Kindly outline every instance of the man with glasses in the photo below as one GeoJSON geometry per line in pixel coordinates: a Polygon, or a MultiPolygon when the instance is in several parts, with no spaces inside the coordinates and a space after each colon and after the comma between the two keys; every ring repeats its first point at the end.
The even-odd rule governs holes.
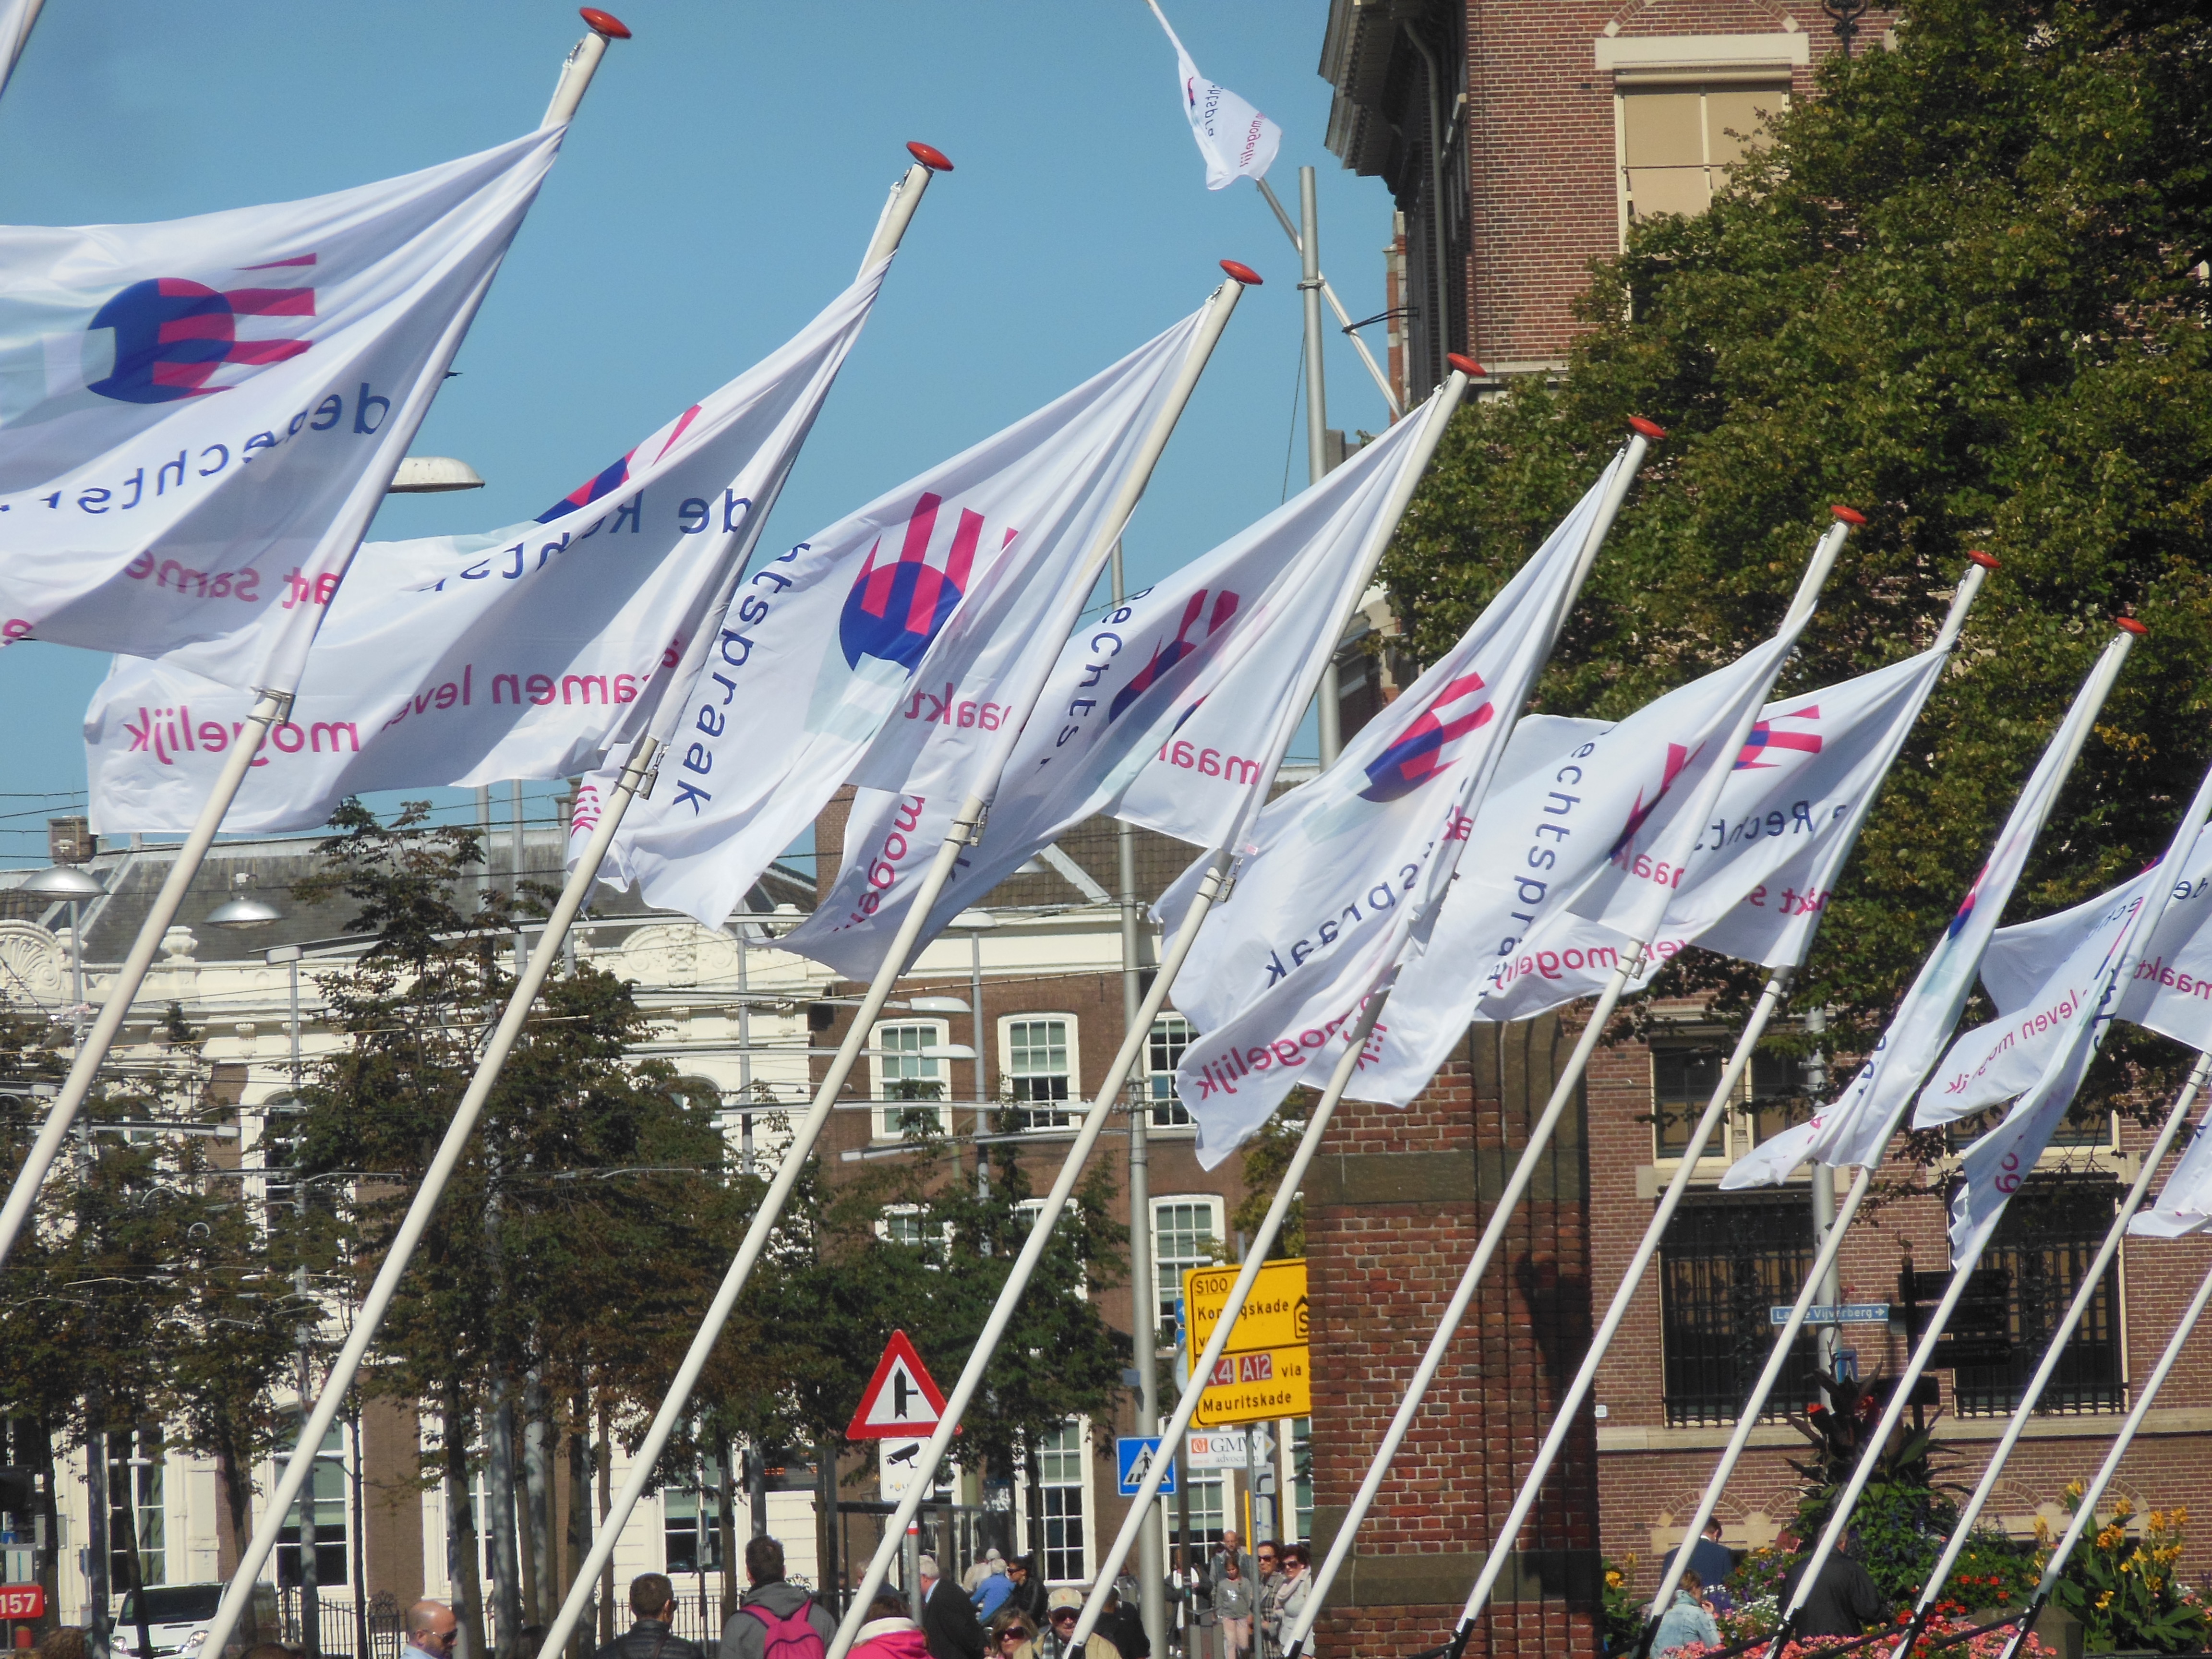
{"type": "MultiPolygon", "coordinates": [[[[1051,1591],[1049,1601],[1050,1629],[1038,1643],[1039,1659],[1069,1659],[1073,1636],[1086,1597],[1080,1588],[1064,1586],[1051,1591]]],[[[1082,1651],[1082,1659],[1122,1659],[1120,1651],[1109,1638],[1094,1631],[1082,1651]]]]}
{"type": "Polygon", "coordinates": [[[406,1648],[409,1655],[421,1655],[422,1659],[451,1659],[458,1637],[458,1620],[452,1608],[444,1602],[423,1599],[410,1607],[406,1619],[406,1648]]]}

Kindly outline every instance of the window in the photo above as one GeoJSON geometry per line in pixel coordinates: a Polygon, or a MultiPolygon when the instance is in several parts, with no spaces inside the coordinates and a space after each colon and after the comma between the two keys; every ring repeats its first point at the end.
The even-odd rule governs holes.
{"type": "Polygon", "coordinates": [[[721,1571],[720,1519],[720,1468],[713,1459],[704,1460],[697,1473],[697,1486],[663,1488],[662,1498],[665,1571],[693,1573],[721,1571]]]}
{"type": "MultiPolygon", "coordinates": [[[[302,1494],[279,1534],[277,1560],[279,1583],[289,1588],[301,1583],[301,1514],[311,1494],[315,1532],[314,1561],[318,1589],[346,1585],[349,1582],[347,1488],[343,1429],[334,1424],[326,1432],[314,1466],[309,1494],[302,1494]]],[[[282,1455],[289,1457],[296,1437],[288,1441],[282,1455]]],[[[479,1503],[478,1516],[489,1513],[479,1503]]]]}
{"type": "MultiPolygon", "coordinates": [[[[1206,1553],[1214,1547],[1227,1523],[1225,1497],[1227,1481],[1222,1471],[1184,1470],[1188,1498],[1189,1559],[1202,1568],[1206,1553]]],[[[1170,1550],[1185,1541],[1177,1527],[1183,1508],[1181,1498],[1163,1501],[1170,1550]]]]}
{"type": "MultiPolygon", "coordinates": [[[[1706,1142],[1705,1158],[1735,1158],[1810,1113],[1813,1103],[1796,1081],[1797,1065],[1782,1055],[1755,1050],[1718,1133],[1706,1142]]],[[[1727,1051],[1718,1047],[1655,1048],[1651,1052],[1655,1156],[1660,1158],[1680,1158],[1726,1069],[1727,1051]]]]}
{"type": "MultiPolygon", "coordinates": [[[[2005,1322],[2013,1352],[2008,1362],[1957,1369],[1953,1375],[1956,1409],[1966,1413],[2005,1414],[2013,1411],[2101,1244],[2115,1213],[2115,1188],[2109,1180],[2059,1177],[2032,1180],[2010,1200],[1980,1266],[2002,1272],[2006,1279],[2005,1322]]],[[[2039,1414],[2070,1414],[2119,1409],[2124,1402],[2116,1267],[2110,1268],[2065,1349],[2038,1406],[2039,1414]]]]}
{"type": "Polygon", "coordinates": [[[1291,1514],[1295,1529],[1285,1540],[1306,1540],[1311,1537],[1313,1505],[1311,1418],[1303,1417],[1291,1420],[1290,1442],[1291,1466],[1291,1514]]]}
{"type": "Polygon", "coordinates": [[[930,1132],[944,1127],[937,1107],[904,1106],[888,1103],[940,1101],[945,1097],[946,1080],[942,1061],[925,1051],[946,1045],[945,1028],[940,1022],[884,1023],[875,1029],[877,1099],[888,1103],[878,1110],[876,1133],[880,1139],[898,1139],[910,1131],[930,1132]]]}
{"type": "MultiPolygon", "coordinates": [[[[1670,1425],[1731,1424],[1772,1347],[1770,1308],[1795,1301],[1816,1254],[1809,1201],[1803,1193],[1777,1197],[1688,1201],[1676,1212],[1661,1243],[1661,1267],[1664,1409],[1670,1425]]],[[[1815,1334],[1809,1328],[1802,1333],[1769,1405],[1774,1413],[1802,1404],[1814,1384],[1819,1364],[1815,1334]]]]}
{"type": "Polygon", "coordinates": [[[1018,1126],[1029,1130],[1066,1127],[1073,1121],[1069,1104],[1075,1089],[1071,1061],[1074,1020],[1065,1016],[1039,1016],[1004,1021],[1005,1073],[1014,1104],[1018,1109],[1018,1126]]]}
{"type": "Polygon", "coordinates": [[[933,1229],[925,1212],[918,1206],[901,1205],[887,1207],[882,1215],[878,1228],[878,1235],[890,1243],[926,1250],[940,1239],[944,1230],[940,1227],[933,1229]]]}
{"type": "Polygon", "coordinates": [[[1152,1103],[1151,1123],[1154,1127],[1184,1127],[1193,1123],[1192,1116],[1175,1095],[1174,1081],[1176,1070],[1195,1033],[1188,1021],[1181,1015],[1167,1014],[1156,1017],[1151,1030],[1148,1047],[1149,1097],[1152,1103]]]}
{"type": "Polygon", "coordinates": [[[1179,1303],[1185,1270],[1213,1264],[1220,1233],[1220,1200],[1207,1195],[1155,1200],[1153,1203],[1153,1246],[1159,1318],[1165,1320],[1179,1303]]]}
{"type": "Polygon", "coordinates": [[[134,1432],[127,1431],[108,1436],[110,1531],[112,1561],[111,1583],[122,1588],[131,1584],[131,1528],[135,1523],[143,1583],[152,1585],[166,1583],[166,1489],[163,1446],[159,1429],[147,1426],[134,1432]]]}
{"type": "Polygon", "coordinates": [[[1623,243],[1630,224],[1662,214],[1695,215],[1705,211],[1738,161],[1765,143],[1761,118],[1780,112],[1789,103],[1788,79],[1735,81],[1720,78],[1701,82],[1673,78],[1645,84],[1623,83],[1615,91],[1623,243]]]}
{"type": "Polygon", "coordinates": [[[1079,1420],[1073,1419],[1042,1438],[1037,1448],[1042,1512],[1032,1519],[1031,1547],[1039,1555],[1045,1578],[1053,1583],[1083,1582],[1088,1576],[1083,1514],[1085,1439],[1079,1420]]]}

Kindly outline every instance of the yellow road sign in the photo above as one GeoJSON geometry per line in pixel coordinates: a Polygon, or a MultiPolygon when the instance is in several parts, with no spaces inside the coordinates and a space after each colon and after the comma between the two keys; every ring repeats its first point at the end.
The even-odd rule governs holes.
{"type": "MultiPolygon", "coordinates": [[[[1309,1340],[1306,1261],[1302,1258],[1269,1261],[1261,1267],[1232,1330],[1224,1352],[1255,1352],[1305,1345],[1309,1340]]],[[[1223,1315],[1241,1270],[1237,1266],[1188,1269],[1184,1274],[1184,1313],[1190,1354],[1201,1352],[1223,1315]]]]}
{"type": "Polygon", "coordinates": [[[1192,1420],[1201,1428],[1311,1415],[1309,1350],[1304,1344],[1258,1352],[1224,1354],[1202,1394],[1192,1420]]]}

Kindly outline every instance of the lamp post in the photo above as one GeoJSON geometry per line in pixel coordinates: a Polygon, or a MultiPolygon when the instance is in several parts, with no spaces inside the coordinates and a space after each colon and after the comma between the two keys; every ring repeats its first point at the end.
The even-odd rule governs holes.
{"type": "Polygon", "coordinates": [[[81,907],[86,898],[104,896],[106,890],[101,881],[81,866],[58,863],[29,878],[18,890],[29,895],[65,901],[69,903],[71,944],[72,1006],[70,1018],[76,1042],[82,1040],[84,995],[81,907]]]}
{"type": "Polygon", "coordinates": [[[982,935],[999,925],[997,918],[987,911],[973,908],[957,914],[949,927],[969,934],[971,947],[970,1000],[973,1039],[975,1133],[977,1139],[977,1198],[987,1198],[989,1192],[988,1152],[981,1139],[988,1132],[983,1000],[982,995],[982,935]]]}
{"type": "Polygon", "coordinates": [[[1859,20],[1869,8],[1870,0],[1821,0],[1821,8],[1832,22],[1843,57],[1848,61],[1851,56],[1853,41],[1858,32],[1859,20]]]}
{"type": "MultiPolygon", "coordinates": [[[[322,1659],[316,1557],[318,1547],[314,1511],[318,1480],[311,1480],[301,1498],[298,1547],[301,1641],[306,1659],[322,1659]]],[[[284,919],[282,912],[254,894],[255,878],[250,872],[235,876],[232,897],[208,913],[207,924],[240,933],[258,930],[284,919]]],[[[293,1109],[296,1111],[301,1058],[299,983],[300,946],[294,945],[270,948],[264,957],[270,965],[285,964],[289,967],[290,1084],[293,1109]]],[[[303,1425],[313,1395],[308,1323],[303,1322],[296,1350],[297,1382],[303,1425]]],[[[295,1212],[304,1223],[307,1207],[307,1187],[295,1170],[293,1188],[295,1212]]],[[[295,1269],[295,1292],[304,1304],[310,1295],[304,1260],[295,1269]]]]}

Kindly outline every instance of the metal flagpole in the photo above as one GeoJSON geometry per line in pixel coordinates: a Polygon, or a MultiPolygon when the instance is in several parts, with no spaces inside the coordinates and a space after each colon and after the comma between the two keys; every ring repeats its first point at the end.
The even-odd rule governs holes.
{"type": "MultiPolygon", "coordinates": [[[[1403,410],[1386,374],[1376,362],[1366,343],[1357,333],[1347,311],[1326,277],[1316,270],[1315,273],[1320,293],[1333,310],[1346,337],[1350,339],[1384,399],[1394,421],[1404,415],[1403,410]]],[[[1303,254],[1304,250],[1298,229],[1263,177],[1253,181],[1295,247],[1303,254]]]]}
{"type": "MultiPolygon", "coordinates": [[[[1966,1259],[1953,1261],[1950,1280],[1931,1316],[1926,1330],[1894,1386],[1881,1418],[1868,1440],[1814,1548],[1802,1568],[1796,1587],[1765,1652],[1765,1659],[1776,1659],[1788,1642],[1822,1570],[1841,1539],[1857,1502],[1893,1433],[1897,1430],[1918,1378],[1923,1374],[2010,1199],[2008,1194],[1974,1230],[1966,1259]]],[[[2152,936],[2172,892],[2170,883],[2140,910],[2118,942],[2121,965],[2100,996],[2100,1003],[2115,993],[2119,975],[2136,941],[2152,936]]],[[[2130,634],[2143,632],[2140,623],[2123,629],[2130,634]]]]}
{"type": "MultiPolygon", "coordinates": [[[[1358,1522],[1373,1498],[1428,1389],[1550,1141],[1620,1000],[1640,970],[1651,945],[1645,939],[1625,953],[1599,997],[1543,1110],[1530,1130],[1528,1141],[1493,1207],[1489,1221],[1364,1480],[1355,1507],[1340,1524],[1286,1651],[1285,1659],[1298,1659],[1327,1589],[1349,1556],[1358,1522]]],[[[1851,526],[1839,512],[1838,520],[1820,540],[1788,614],[1792,618],[1814,602],[1851,526]]],[[[1701,800],[1684,821],[1703,823],[1728,775],[1717,766],[1701,781],[1701,800]]],[[[1753,702],[1738,721],[1739,729],[1717,753],[1736,754],[1759,705],[1753,702]]],[[[1451,1644],[1454,1659],[1463,1650],[1479,1602],[1474,1601],[1462,1616],[1451,1644]]],[[[1479,1581],[1478,1589],[1486,1595],[1488,1585],[1479,1581]]]]}
{"type": "Polygon", "coordinates": [[[599,8],[582,7],[579,14],[588,25],[589,33],[579,41],[565,59],[554,94],[541,123],[541,129],[568,122],[574,115],[611,40],[632,39],[632,32],[618,19],[599,8]]]}
{"type": "Polygon", "coordinates": [[[7,38],[0,38],[0,94],[3,94],[24,47],[42,9],[43,0],[21,0],[7,38]]]}
{"type": "MultiPolygon", "coordinates": [[[[1176,1412],[1163,1432],[1163,1446],[1178,1446],[1275,1239],[1282,1219],[1389,1000],[1397,969],[1394,964],[1367,997],[1360,1018],[1281,1178],[1275,1198],[1249,1248],[1242,1270],[1202,1355],[1191,1363],[1176,1412]]],[[[1574,571],[1550,623],[1549,650],[1555,642],[1650,441],[1665,436],[1661,428],[1634,416],[1632,438],[1578,556],[1574,571]]],[[[1078,1650],[1095,1628],[1113,1577],[1127,1555],[1133,1528],[1127,1517],[1097,1572],[1093,1590],[1079,1620],[1072,1641],[1078,1650]]],[[[1457,807],[1472,819],[1504,749],[1501,742],[1486,770],[1470,776],[1463,785],[1457,807]]],[[[1134,1506],[1152,1504],[1166,1471],[1180,1460],[1156,1457],[1139,1486],[1134,1506]]],[[[1449,844],[1437,891],[1446,891],[1469,842],[1462,838],[1449,844]]],[[[1478,366],[1454,353],[1451,367],[1461,375],[1474,372],[1478,366]]]]}
{"type": "MultiPolygon", "coordinates": [[[[70,1072],[0,1212],[0,1265],[5,1262],[36,1204],[42,1183],[139,990],[154,957],[270,729],[289,714],[293,692],[257,688],[257,698],[190,835],[184,841],[125,961],[110,983],[106,1000],[73,1062],[70,1072]]],[[[604,25],[626,37],[629,31],[606,14],[586,10],[597,50],[586,53],[585,43],[571,52],[562,85],[572,112],[605,49],[604,25]]],[[[448,330],[449,349],[459,345],[459,333],[448,330]]]]}
{"type": "MultiPolygon", "coordinates": [[[[634,1508],[647,1485],[717,1340],[769,1238],[884,1005],[918,945],[931,910],[962,854],[976,840],[1000,778],[1040,686],[1033,684],[1014,714],[1006,718],[976,772],[972,791],[954,818],[817,1091],[807,1115],[797,1125],[763,1200],[633,1461],[630,1470],[540,1648],[539,1659],[556,1659],[634,1508]]],[[[1229,279],[1214,290],[1188,352],[1090,549],[1063,592],[1053,620],[1064,637],[1118,541],[1243,289],[1260,283],[1256,274],[1233,261],[1223,261],[1229,279]]],[[[902,1529],[886,1526],[885,1534],[896,1549],[902,1529]]],[[[927,1470],[909,1492],[920,1493],[927,1483],[927,1470]]]]}
{"type": "MultiPolygon", "coordinates": [[[[1638,1655],[1647,1655],[1658,1623],[1688,1565],[1689,1556],[1759,1423],[1809,1313],[1834,1267],[1851,1224],[1871,1188],[1875,1166],[1862,1164],[1806,1278],[1744,1407],[1661,1582],[1659,1592],[1651,1603],[1638,1655]]],[[[2130,635],[2119,654],[2102,659],[2077,697],[2091,697],[2089,717],[2080,723],[2059,758],[2059,775],[2069,773],[2086,740],[2096,712],[2116,678],[2130,635]]],[[[1883,1135],[1884,1144],[1895,1134],[1917,1093],[1913,1090],[1899,1102],[1883,1135]]]]}
{"type": "Polygon", "coordinates": [[[614,788],[584,859],[559,899],[518,981],[466,1091],[396,1234],[300,1434],[300,1438],[269,1498],[207,1630],[207,1652],[219,1655],[244,1610],[291,1510],[313,1472],[317,1450],[336,1419],[444,1191],[535,1000],[633,795],[648,786],[657,740],[641,738],[614,788]]]}
{"type": "Polygon", "coordinates": [[[2212,1053],[2201,1053],[2110,1228],[2099,1252],[2082,1279],[2062,1322],[2051,1335],[2040,1364],[2010,1418],[2004,1434],[1960,1516],[1942,1556],[1929,1574],[1917,1606],[1889,1659],[1905,1659],[1924,1627],[1998,1478],[2061,1360],[2064,1348],[2097,1293],[2133,1218],[2146,1198],[2154,1178],[2212,1070],[2212,1053]]]}
{"type": "MultiPolygon", "coordinates": [[[[1317,483],[1328,473],[1326,394],[1321,312],[1316,170],[1307,166],[1299,169],[1302,234],[1300,240],[1302,277],[1299,284],[1304,317],[1305,405],[1310,484],[1317,483]]],[[[1335,659],[1336,640],[1332,639],[1321,678],[1317,702],[1318,761],[1323,770],[1334,763],[1341,749],[1340,677],[1335,659]]]]}
{"type": "Polygon", "coordinates": [[[2048,1601],[2084,1531],[2094,1521],[2097,1505],[2209,1303],[2212,1303],[2212,1272],[2208,1272],[2173,1331],[2160,1360],[2140,1392],[2098,1472],[2083,1495],[2062,1539],[2052,1550],[2044,1573],[1998,1659],[2015,1659],[2036,1618],[2048,1601]]]}
{"type": "MultiPolygon", "coordinates": [[[[1252,817],[1266,805],[1285,750],[1310,700],[1316,675],[1310,675],[1279,711],[1259,775],[1229,833],[1213,850],[1211,866],[1125,1030],[1124,1038],[1080,1125],[1052,1188],[1034,1214],[1030,1231],[919,1458],[918,1468],[933,1471],[945,1455],[1032,1277],[1033,1273],[1161,1010],[1211,908],[1219,899],[1231,859],[1252,817]]],[[[1358,557],[1360,570],[1371,577],[1449,422],[1474,364],[1461,360],[1440,392],[1358,557]]],[[[917,1480],[884,1524],[884,1534],[828,1651],[827,1659],[843,1659],[866,1617],[866,1608],[885,1578],[899,1536],[921,1504],[927,1487],[917,1480]]],[[[1364,580],[1346,584],[1340,611],[1356,604],[1364,580]]],[[[1146,1497],[1129,1511],[1142,1527],[1156,1499],[1146,1497]]],[[[1141,1298],[1151,1291],[1133,1278],[1133,1291],[1139,1300],[1136,1322],[1143,1323],[1141,1298]]],[[[1156,1432],[1157,1420],[1150,1415],[1139,1425],[1143,1434],[1156,1432]]],[[[1326,637],[1341,632],[1343,615],[1326,637]]],[[[1134,1224],[1149,1227],[1149,1218],[1139,1217],[1134,1224]]]]}
{"type": "MultiPolygon", "coordinates": [[[[1710,1142],[1776,1009],[1786,995],[1796,963],[1773,970],[1681,1155],[1676,1172],[1662,1197],[1571,1382],[1554,1407],[1554,1422],[1523,1478],[1513,1506],[1498,1532],[1462,1619],[1463,1626],[1486,1601],[1510,1558],[1510,1551],[1573,1425],[1581,1404],[1595,1383],[1596,1372],[1635,1299],[1667,1229],[1686,1194],[1705,1148],[1710,1142]]],[[[1945,649],[1955,642],[1968,611],[1987,577],[1987,565],[1976,562],[1960,582],[1936,642],[1945,649]]],[[[1352,1534],[1368,1504],[1360,1502],[1347,1515],[1332,1547],[1331,1559],[1340,1561],[1349,1553],[1352,1534]]],[[[1297,1635],[1302,1638],[1317,1616],[1322,1586],[1318,1582],[1309,1595],[1297,1635]]],[[[1370,1471],[1371,1485],[1363,1483],[1362,1494],[1370,1503],[1389,1460],[1385,1455],[1370,1471]]],[[[1386,1444],[1393,1454],[1403,1432],[1386,1444]]]]}
{"type": "MultiPolygon", "coordinates": [[[[313,1452],[334,1421],[469,1139],[539,991],[587,897],[631,801],[641,793],[649,793],[665,736],[648,735],[638,740],[615,784],[595,828],[517,980],[507,1006],[358,1313],[258,1525],[241,1557],[209,1630],[217,1652],[233,1629],[277,1539],[283,1518],[312,1475],[313,1452]]],[[[655,723],[672,722],[680,703],[665,698],[655,723]]],[[[572,75],[562,84],[572,100],[580,99],[584,87],[572,75]]],[[[739,572],[725,586],[724,606],[739,572]]],[[[713,637],[712,625],[700,637],[713,637]]],[[[584,60],[596,65],[597,53],[584,60]]]]}

